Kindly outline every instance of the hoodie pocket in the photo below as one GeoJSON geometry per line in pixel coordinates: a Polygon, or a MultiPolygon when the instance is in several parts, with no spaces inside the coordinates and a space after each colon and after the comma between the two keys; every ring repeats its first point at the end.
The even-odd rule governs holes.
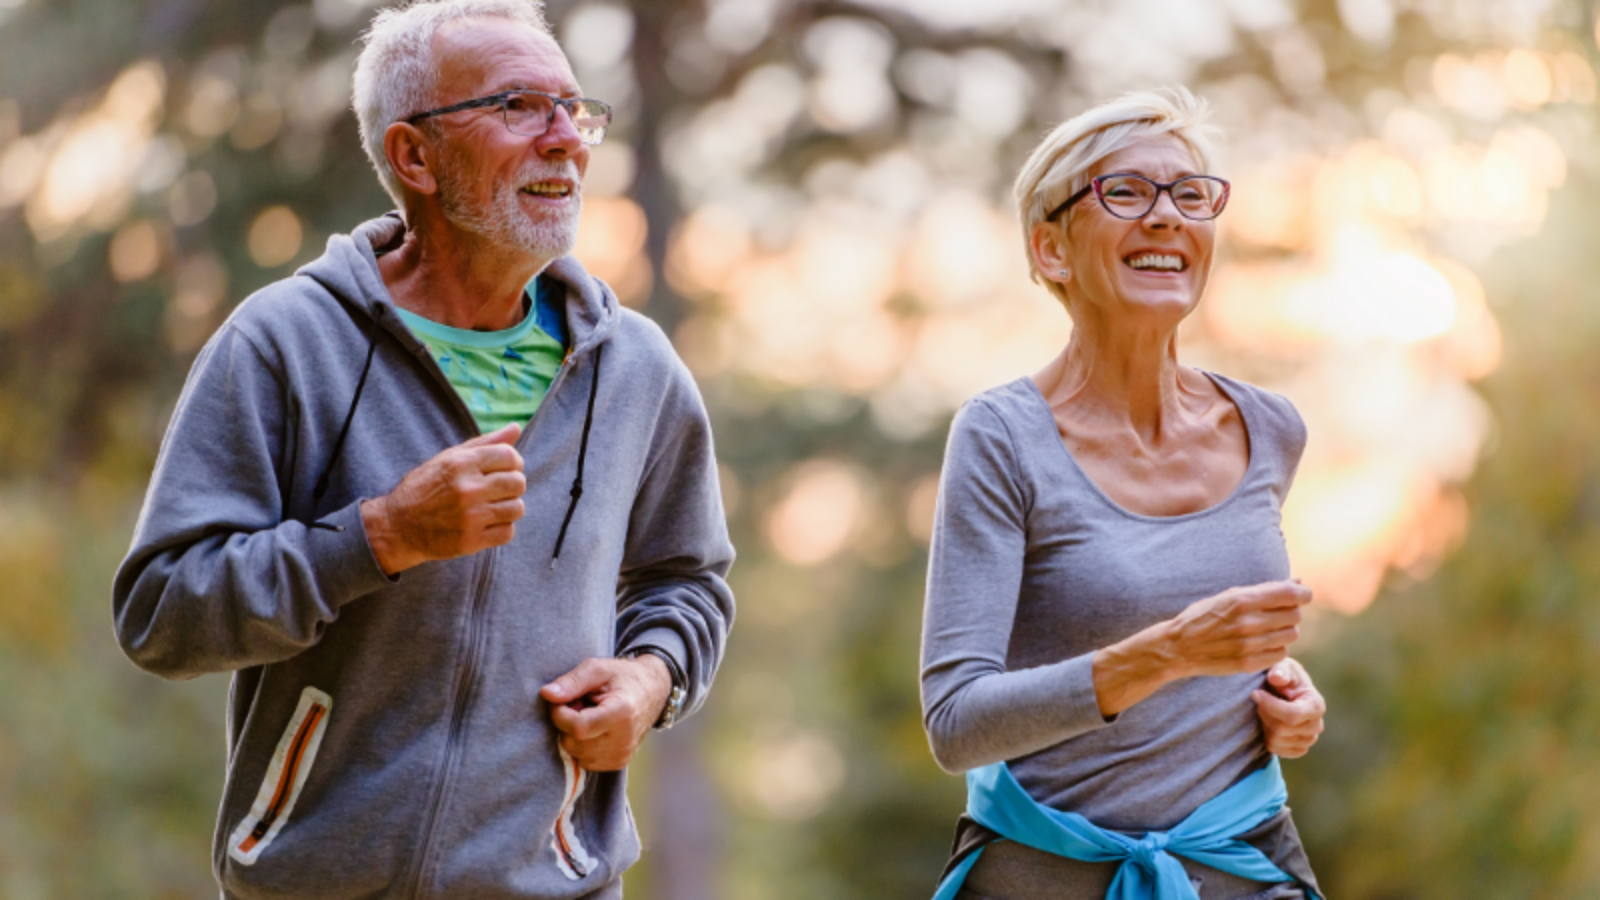
{"type": "Polygon", "coordinates": [[[280,740],[256,798],[247,814],[228,839],[229,857],[244,865],[252,865],[283,828],[306,781],[325,733],[332,699],[324,692],[309,686],[303,690],[297,707],[280,740]]]}
{"type": "Polygon", "coordinates": [[[597,862],[588,852],[579,837],[573,818],[579,800],[587,782],[587,774],[566,751],[558,746],[565,773],[565,784],[563,800],[552,836],[552,844],[557,856],[558,867],[569,880],[581,880],[595,869],[597,862]]]}

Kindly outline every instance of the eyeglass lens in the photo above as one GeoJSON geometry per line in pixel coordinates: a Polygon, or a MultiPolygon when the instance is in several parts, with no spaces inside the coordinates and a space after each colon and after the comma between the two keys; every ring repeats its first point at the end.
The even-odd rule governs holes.
{"type": "MultiPolygon", "coordinates": [[[[514,133],[525,136],[537,136],[544,133],[553,121],[554,101],[540,94],[527,93],[508,96],[504,106],[506,126],[514,133]]],[[[600,143],[610,122],[611,114],[606,104],[595,100],[579,99],[564,103],[581,140],[591,145],[600,143]]]]}
{"type": "MultiPolygon", "coordinates": [[[[1161,188],[1153,182],[1137,175],[1111,175],[1100,180],[1100,196],[1107,210],[1120,218],[1137,219],[1149,213],[1155,207],[1161,188]]],[[[1215,218],[1222,210],[1227,194],[1224,181],[1207,176],[1192,176],[1178,181],[1171,186],[1169,192],[1175,205],[1181,214],[1190,219],[1203,220],[1215,218]]]]}

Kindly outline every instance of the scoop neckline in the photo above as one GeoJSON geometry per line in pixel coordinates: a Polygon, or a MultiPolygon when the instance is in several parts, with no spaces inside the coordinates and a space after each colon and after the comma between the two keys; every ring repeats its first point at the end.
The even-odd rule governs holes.
{"type": "Polygon", "coordinates": [[[1257,473],[1259,456],[1257,434],[1246,405],[1228,384],[1226,378],[1199,368],[1194,369],[1209,379],[1235,407],[1239,413],[1246,435],[1248,456],[1246,470],[1230,493],[1217,503],[1203,509],[1172,516],[1149,515],[1132,511],[1111,498],[1080,465],[1067,446],[1055,422],[1053,411],[1036,382],[1029,375],[1019,378],[1043,412],[1056,446],[1073,471],[1106,506],[1133,520],[1154,523],[1176,523],[1210,516],[1233,504],[1257,473]]]}

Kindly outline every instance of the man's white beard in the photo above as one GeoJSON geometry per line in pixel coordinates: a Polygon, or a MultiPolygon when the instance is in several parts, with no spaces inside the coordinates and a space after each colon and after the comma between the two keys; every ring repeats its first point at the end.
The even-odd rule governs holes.
{"type": "Polygon", "coordinates": [[[486,207],[474,208],[463,198],[469,193],[463,189],[466,175],[447,162],[439,174],[440,200],[443,213],[457,227],[480,236],[496,246],[525,253],[546,262],[569,254],[575,246],[582,205],[580,177],[575,163],[569,160],[559,163],[534,160],[525,165],[513,178],[497,183],[486,207]],[[530,213],[520,201],[521,187],[552,178],[564,178],[573,186],[569,204],[558,210],[541,210],[538,214],[530,213]]]}

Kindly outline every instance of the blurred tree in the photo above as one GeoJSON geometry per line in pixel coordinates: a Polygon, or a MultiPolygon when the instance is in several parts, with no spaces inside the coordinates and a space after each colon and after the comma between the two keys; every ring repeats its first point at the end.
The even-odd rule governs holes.
{"type": "MultiPolygon", "coordinates": [[[[908,342],[944,330],[960,337],[937,363],[958,370],[999,334],[950,313],[925,282],[898,277],[882,308],[891,326],[802,378],[716,362],[750,335],[722,330],[751,298],[685,275],[686,214],[732,207],[750,227],[710,242],[704,269],[786,252],[809,211],[856,199],[846,243],[913,227],[936,202],[969,194],[1002,211],[1009,176],[1046,127],[1136,80],[1186,81],[1215,97],[1235,144],[1299,159],[1389,134],[1396,110],[1423,109],[1423,138],[1488,146],[1514,108],[1559,138],[1575,172],[1543,235],[1485,268],[1496,310],[1513,324],[1509,360],[1488,391],[1502,422],[1499,448],[1470,495],[1476,523],[1463,551],[1425,585],[1391,592],[1361,619],[1327,621],[1312,662],[1336,709],[1326,744],[1290,770],[1298,815],[1327,884],[1340,897],[1587,895],[1600,889],[1590,797],[1595,714],[1583,691],[1594,567],[1593,366],[1583,354],[1598,324],[1587,301],[1594,165],[1590,13],[1582,4],[1178,1],[961,3],[821,0],[550,0],[549,13],[587,89],[618,104],[619,122],[593,169],[593,213],[636,210],[643,220],[644,285],[627,296],[666,328],[699,371],[714,417],[736,545],[740,619],[715,699],[705,715],[647,744],[636,787],[647,853],[628,895],[665,900],[927,897],[962,801],[962,782],[935,769],[920,729],[916,674],[926,530],[948,407],[911,402],[890,388],[852,388],[840,364],[904,359],[908,342]],[[1483,73],[1524,44],[1545,54],[1523,64],[1519,96],[1483,73]]],[[[317,254],[323,239],[387,208],[346,112],[353,38],[375,5],[368,0],[233,4],[202,0],[0,0],[0,895],[8,897],[210,897],[206,849],[221,778],[223,678],[171,687],[139,674],[120,657],[106,626],[106,593],[188,361],[235,302],[317,254]]],[[[1416,214],[1427,241],[1477,260],[1487,228],[1416,214]]],[[[806,322],[773,317],[779,330],[859,321],[807,281],[806,322]]],[[[1283,262],[1284,247],[1238,242],[1229,262],[1283,262]]],[[[1043,299],[1011,331],[1047,332],[1060,313],[1043,299]]],[[[794,263],[798,275],[855,270],[824,254],[794,263]]],[[[1196,346],[1224,362],[1231,352],[1201,328],[1196,346]]],[[[1013,376],[1042,361],[1025,354],[1001,360],[1013,376]]],[[[964,310],[990,306],[992,285],[982,284],[964,310]]],[[[1311,195],[1319,184],[1307,173],[1287,191],[1311,195]]],[[[1233,360],[1272,374],[1284,363],[1233,360]]],[[[1472,181],[1470,202],[1494,194],[1472,181]]]]}
{"type": "Polygon", "coordinates": [[[1402,578],[1362,617],[1328,622],[1308,660],[1333,708],[1325,740],[1305,761],[1288,766],[1297,815],[1329,895],[1360,900],[1395,898],[1590,896],[1600,895],[1600,822],[1594,811],[1600,788],[1600,698],[1591,678],[1600,657],[1600,419],[1592,413],[1600,404],[1600,312],[1593,301],[1600,268],[1590,250],[1600,183],[1582,177],[1561,194],[1544,237],[1500,256],[1486,267],[1489,285],[1511,324],[1507,365],[1484,385],[1499,417],[1496,446],[1468,491],[1474,523],[1459,551],[1421,584],[1402,578]]]}

